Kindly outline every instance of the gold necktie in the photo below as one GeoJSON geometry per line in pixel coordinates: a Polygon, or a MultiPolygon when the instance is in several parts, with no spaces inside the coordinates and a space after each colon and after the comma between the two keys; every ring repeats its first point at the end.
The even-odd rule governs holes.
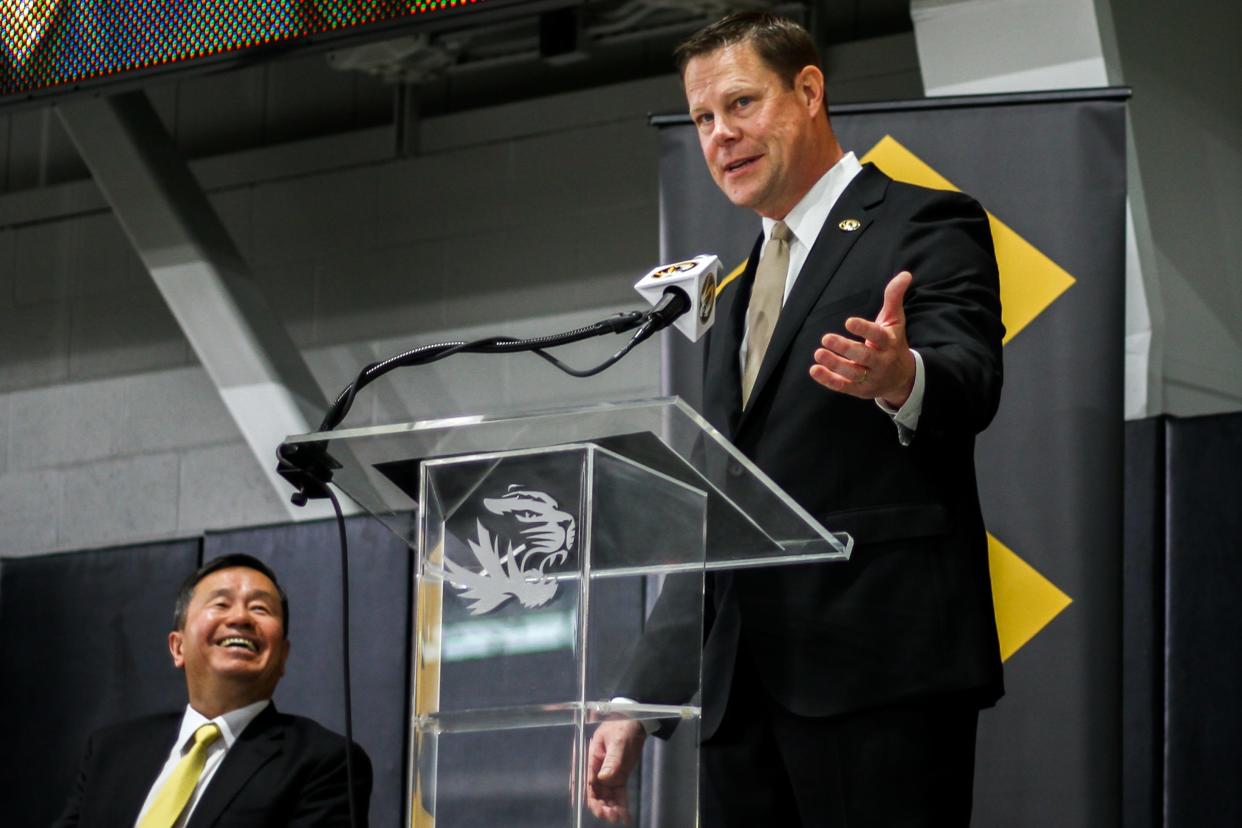
{"type": "Polygon", "coordinates": [[[748,328],[746,353],[742,379],[742,405],[746,406],[782,306],[789,265],[789,241],[791,234],[784,221],[777,221],[772,228],[769,240],[765,245],[758,264],[747,315],[748,328]]]}
{"type": "Polygon", "coordinates": [[[172,773],[157,793],[150,807],[137,828],[171,828],[191,798],[205,765],[209,746],[221,735],[217,724],[208,723],[198,728],[194,735],[194,743],[174,768],[172,773]]]}

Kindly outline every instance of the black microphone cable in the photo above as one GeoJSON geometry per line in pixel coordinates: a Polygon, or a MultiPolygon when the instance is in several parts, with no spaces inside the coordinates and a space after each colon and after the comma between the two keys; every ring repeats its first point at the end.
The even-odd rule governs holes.
{"type": "Polygon", "coordinates": [[[350,646],[348,552],[347,532],[343,512],[338,499],[329,487],[324,487],[335,512],[338,527],[340,551],[342,619],[341,626],[341,644],[343,677],[344,723],[346,747],[346,764],[347,798],[351,828],[357,828],[357,815],[354,780],[351,675],[350,646]]]}
{"type": "Polygon", "coordinates": [[[360,390],[385,374],[400,367],[428,364],[458,353],[480,353],[497,354],[532,352],[565,373],[577,377],[589,377],[601,372],[617,362],[638,344],[672,320],[657,319],[663,323],[654,328],[650,325],[655,314],[655,310],[649,312],[633,311],[618,314],[586,326],[562,333],[532,338],[489,337],[471,341],[453,341],[419,346],[364,367],[350,384],[338,394],[319,426],[319,431],[330,431],[341,423],[352,407],[355,397],[360,390]],[[635,328],[640,328],[625,346],[598,365],[587,369],[575,369],[548,353],[548,349],[611,333],[620,334],[635,328]]]}
{"type": "Polygon", "coordinates": [[[613,365],[629,353],[632,349],[655,333],[667,327],[679,316],[692,306],[687,294],[679,288],[674,287],[666,290],[660,302],[650,311],[646,313],[644,322],[623,347],[607,359],[592,368],[581,370],[575,369],[563,363],[541,349],[532,351],[569,375],[581,378],[597,375],[613,365]]]}

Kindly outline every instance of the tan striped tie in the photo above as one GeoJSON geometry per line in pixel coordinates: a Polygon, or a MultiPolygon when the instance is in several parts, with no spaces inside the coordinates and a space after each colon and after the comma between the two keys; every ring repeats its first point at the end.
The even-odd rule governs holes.
{"type": "Polygon", "coordinates": [[[782,306],[785,287],[789,266],[791,233],[784,221],[777,221],[773,226],[757,267],[747,315],[748,328],[746,353],[742,381],[742,404],[746,406],[782,306]]]}
{"type": "Polygon", "coordinates": [[[220,736],[219,727],[212,722],[198,728],[194,735],[194,744],[180,760],[167,780],[157,793],[150,808],[136,828],[171,828],[191,798],[205,765],[209,746],[220,736]]]}

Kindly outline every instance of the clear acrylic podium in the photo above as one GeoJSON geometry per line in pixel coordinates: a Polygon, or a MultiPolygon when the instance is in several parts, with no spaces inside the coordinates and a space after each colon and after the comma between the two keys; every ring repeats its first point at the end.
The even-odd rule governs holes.
{"type": "MultiPolygon", "coordinates": [[[[612,717],[677,721],[681,737],[698,733],[703,580],[707,570],[848,559],[853,540],[822,527],[680,399],[667,398],[507,415],[464,417],[297,436],[286,442],[327,448],[348,444],[349,465],[334,470],[333,482],[416,551],[407,823],[417,828],[507,825],[578,826],[598,824],[584,806],[586,749],[594,724],[612,717]],[[660,634],[661,668],[676,676],[677,697],[641,704],[618,698],[641,638],[648,585],[671,578],[693,599],[660,634]]],[[[665,768],[694,797],[698,763],[692,751],[681,751],[681,767],[665,768]]],[[[694,828],[698,810],[692,806],[659,818],[660,828],[694,828]]],[[[631,777],[631,813],[639,813],[643,778],[652,779],[650,769],[631,777]]]]}

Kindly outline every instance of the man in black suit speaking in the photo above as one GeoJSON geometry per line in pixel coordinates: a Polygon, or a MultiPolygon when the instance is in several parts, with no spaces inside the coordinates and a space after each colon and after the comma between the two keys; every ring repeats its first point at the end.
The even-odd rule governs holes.
{"type": "MultiPolygon", "coordinates": [[[[208,562],[186,581],[177,597],[174,628],[167,638],[174,665],[185,672],[189,703],[184,712],[152,716],[105,728],[91,735],[75,787],[57,826],[116,826],[120,828],[206,828],[210,826],[350,826],[345,739],[308,719],[278,712],[271,700],[288,656],[288,600],[273,571],[249,555],[232,554],[208,562]]],[[[371,787],[371,767],[364,751],[353,745],[355,824],[365,827],[371,787]]]]}
{"type": "MultiPolygon", "coordinates": [[[[974,436],[989,424],[999,404],[1002,370],[998,275],[986,213],[968,196],[897,183],[839,146],[827,114],[824,77],[812,39],[799,25],[762,12],[733,15],[691,36],[675,52],[709,172],[730,201],[758,212],[763,226],[743,274],[718,290],[717,322],[708,339],[703,406],[706,417],[823,525],[856,538],[850,562],[709,574],[704,651],[700,766],[702,826],[966,826],[970,821],[977,714],[1003,693],[984,530],[973,464],[974,436]]],[[[595,730],[588,755],[588,804],[597,817],[626,821],[625,784],[647,733],[633,721],[613,721],[595,730]]],[[[618,693],[639,701],[670,702],[667,677],[674,669],[642,653],[644,665],[618,693]]],[[[663,598],[653,612],[669,612],[663,598]]]]}

